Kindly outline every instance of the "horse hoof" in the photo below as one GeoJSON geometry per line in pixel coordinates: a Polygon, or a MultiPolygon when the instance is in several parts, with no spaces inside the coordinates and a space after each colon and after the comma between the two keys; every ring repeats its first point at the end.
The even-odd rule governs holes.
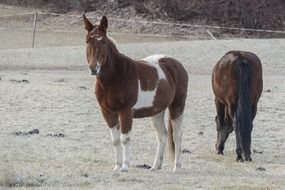
{"type": "Polygon", "coordinates": [[[121,168],[120,171],[123,172],[128,172],[128,169],[124,168],[121,168]]]}
{"type": "Polygon", "coordinates": [[[244,162],[243,158],[240,156],[239,155],[236,159],[237,162],[244,162]]]}
{"type": "Polygon", "coordinates": [[[174,167],[173,172],[174,173],[178,173],[182,170],[181,166],[179,167],[174,167]]]}
{"type": "Polygon", "coordinates": [[[247,158],[246,157],[245,161],[250,162],[252,161],[251,157],[247,158]]]}
{"type": "Polygon", "coordinates": [[[120,170],[122,172],[128,172],[128,166],[125,165],[124,164],[120,170]]]}
{"type": "Polygon", "coordinates": [[[120,165],[116,165],[113,170],[115,171],[119,171],[119,170],[121,166],[120,165]]]}
{"type": "Polygon", "coordinates": [[[217,154],[222,155],[224,155],[223,151],[218,150],[217,153],[217,154]]]}
{"type": "Polygon", "coordinates": [[[161,167],[152,166],[149,170],[151,171],[155,171],[161,169],[161,167]]]}

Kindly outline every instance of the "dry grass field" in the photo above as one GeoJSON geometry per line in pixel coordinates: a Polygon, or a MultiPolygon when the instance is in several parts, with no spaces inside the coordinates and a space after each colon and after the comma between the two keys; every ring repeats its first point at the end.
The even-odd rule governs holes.
{"type": "Polygon", "coordinates": [[[0,190],[10,187],[17,189],[170,189],[285,189],[285,130],[284,126],[285,118],[285,53],[285,39],[255,40],[236,39],[238,40],[202,41],[181,41],[134,43],[119,43],[118,48],[125,54],[133,58],[141,58],[154,53],[163,53],[175,57],[183,63],[189,74],[189,88],[183,127],[184,131],[182,148],[185,150],[182,156],[183,171],[173,175],[170,159],[166,157],[162,170],[153,173],[135,166],[144,164],[151,165],[153,161],[156,148],[155,134],[148,118],[134,121],[131,149],[131,166],[128,173],[116,173],[112,171],[114,164],[114,154],[109,131],[100,113],[94,94],[95,78],[90,75],[86,65],[85,50],[84,43],[80,46],[64,47],[5,49],[0,50],[0,186],[0,190]],[[258,113],[254,123],[253,137],[252,141],[253,163],[235,163],[235,137],[231,135],[226,146],[224,156],[216,155],[214,147],[216,136],[214,120],[215,111],[210,79],[210,74],[213,66],[225,52],[234,49],[250,50],[258,54],[263,62],[264,76],[264,90],[258,108],[258,113]],[[39,133],[24,134],[37,128],[39,133]]]}

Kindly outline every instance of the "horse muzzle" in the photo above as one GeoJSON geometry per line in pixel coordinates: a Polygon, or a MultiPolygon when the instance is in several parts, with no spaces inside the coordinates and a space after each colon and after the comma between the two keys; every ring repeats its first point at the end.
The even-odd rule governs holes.
{"type": "Polygon", "coordinates": [[[99,73],[101,69],[101,65],[99,64],[97,64],[95,69],[89,67],[90,71],[91,71],[91,75],[99,75],[99,73]]]}
{"type": "Polygon", "coordinates": [[[90,70],[92,76],[93,75],[97,75],[97,70],[90,70]]]}

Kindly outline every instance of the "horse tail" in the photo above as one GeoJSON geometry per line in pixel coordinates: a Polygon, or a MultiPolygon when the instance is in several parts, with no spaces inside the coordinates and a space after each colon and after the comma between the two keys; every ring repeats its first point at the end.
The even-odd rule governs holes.
{"type": "Polygon", "coordinates": [[[175,158],[175,146],[173,138],[173,128],[172,123],[170,118],[169,116],[168,125],[168,137],[169,147],[168,145],[169,149],[170,156],[172,160],[173,162],[175,158]]]}
{"type": "Polygon", "coordinates": [[[249,65],[247,60],[243,59],[239,59],[236,65],[237,88],[237,101],[236,114],[235,123],[236,131],[240,139],[240,145],[246,157],[251,155],[250,154],[251,135],[252,127],[252,116],[251,95],[251,78],[250,65],[249,65]]]}

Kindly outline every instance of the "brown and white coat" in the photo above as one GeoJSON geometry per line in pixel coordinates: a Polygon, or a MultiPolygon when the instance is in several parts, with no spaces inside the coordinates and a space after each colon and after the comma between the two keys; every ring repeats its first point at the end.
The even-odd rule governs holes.
{"type": "Polygon", "coordinates": [[[127,171],[129,166],[129,154],[130,134],[132,126],[132,119],[136,118],[151,117],[153,125],[156,131],[158,146],[154,163],[151,170],[156,170],[161,168],[165,150],[168,133],[172,152],[174,156],[174,171],[181,167],[180,154],[182,135],[181,122],[187,94],[188,76],[186,71],[180,62],[170,57],[163,55],[153,55],[140,60],[134,60],[120,53],[113,41],[107,35],[108,22],[106,17],[103,17],[99,24],[92,25],[88,19],[83,15],[86,30],[89,32],[86,37],[87,47],[87,58],[91,74],[96,75],[96,88],[95,93],[104,118],[111,131],[112,139],[116,154],[116,163],[115,170],[127,171]],[[169,124],[167,132],[164,120],[164,115],[167,108],[169,109],[169,124]],[[121,151],[121,144],[123,149],[121,151]]]}

